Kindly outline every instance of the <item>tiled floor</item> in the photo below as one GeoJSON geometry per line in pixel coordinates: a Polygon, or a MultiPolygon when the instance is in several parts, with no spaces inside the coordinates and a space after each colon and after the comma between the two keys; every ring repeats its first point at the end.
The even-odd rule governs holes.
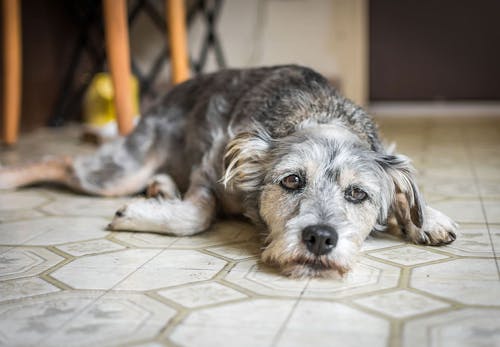
{"type": "MultiPolygon", "coordinates": [[[[438,248],[420,247],[381,237],[369,238],[356,269],[344,280],[291,280],[276,274],[274,270],[258,263],[258,246],[251,225],[236,221],[219,223],[210,231],[196,237],[180,238],[148,234],[107,232],[104,228],[124,199],[100,199],[74,195],[62,190],[35,188],[0,193],[0,345],[11,346],[325,346],[500,346],[500,120],[385,120],[381,127],[386,138],[397,142],[400,151],[412,157],[420,172],[420,183],[428,201],[461,223],[457,241],[450,246],[438,248]]],[[[5,164],[38,157],[47,153],[73,153],[92,150],[77,143],[77,129],[69,128],[60,134],[43,130],[23,138],[17,150],[0,151],[0,160],[5,164]]]]}

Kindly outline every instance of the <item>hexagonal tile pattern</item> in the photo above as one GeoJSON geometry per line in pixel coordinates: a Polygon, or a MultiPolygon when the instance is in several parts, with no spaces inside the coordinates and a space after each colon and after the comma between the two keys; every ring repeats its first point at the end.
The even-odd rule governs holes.
{"type": "Polygon", "coordinates": [[[365,240],[362,246],[361,252],[366,252],[391,247],[403,244],[405,242],[389,235],[385,235],[384,233],[380,232],[378,233],[373,233],[373,235],[369,235],[365,240]]]}
{"type": "Polygon", "coordinates": [[[411,246],[403,246],[401,247],[369,253],[373,256],[381,259],[386,260],[403,265],[414,265],[448,258],[447,256],[440,254],[435,253],[427,249],[421,247],[411,246]]]}
{"type": "Polygon", "coordinates": [[[454,347],[485,346],[500,346],[500,310],[468,308],[442,314],[411,321],[404,326],[404,347],[410,347],[431,346],[454,347]]]}
{"type": "Polygon", "coordinates": [[[103,230],[106,226],[106,220],[101,218],[85,217],[48,217],[44,218],[0,224],[0,244],[9,245],[33,245],[33,246],[58,244],[106,237],[110,233],[103,230]]]}
{"type": "Polygon", "coordinates": [[[370,346],[386,346],[389,329],[388,322],[338,303],[302,301],[295,305],[293,300],[280,300],[258,299],[249,301],[200,310],[193,313],[175,329],[171,336],[172,341],[182,346],[198,345],[209,346],[226,346],[228,341],[238,341],[238,346],[282,346],[329,345],[332,341],[332,335],[345,346],[364,345],[368,342],[370,346]],[[364,328],[363,334],[357,334],[360,323],[364,328]]]}
{"type": "Polygon", "coordinates": [[[215,347],[227,345],[237,341],[238,346],[242,347],[251,346],[271,346],[274,339],[293,308],[295,300],[280,300],[258,299],[239,303],[226,304],[218,307],[204,309],[191,313],[173,332],[170,337],[173,342],[181,346],[198,346],[215,347]]]}
{"type": "Polygon", "coordinates": [[[256,257],[260,255],[262,244],[256,240],[240,243],[234,243],[227,245],[207,248],[210,252],[218,255],[223,256],[232,260],[241,260],[256,257]]]}
{"type": "Polygon", "coordinates": [[[108,252],[113,251],[120,250],[126,247],[105,239],[98,239],[96,240],[84,241],[71,243],[58,246],[57,248],[65,252],[74,256],[78,256],[108,252]]]}
{"type": "Polygon", "coordinates": [[[0,302],[5,301],[24,298],[44,294],[46,294],[59,291],[59,289],[53,285],[47,282],[40,278],[36,277],[32,277],[30,278],[24,278],[7,281],[0,282],[0,302]]]}
{"type": "Polygon", "coordinates": [[[145,290],[149,290],[210,279],[227,264],[220,259],[196,252],[179,250],[134,249],[98,255],[87,256],[78,259],[52,273],[51,276],[75,288],[84,289],[98,289],[145,290]]]}
{"type": "Polygon", "coordinates": [[[49,296],[23,300],[0,305],[0,344],[6,346],[39,345],[42,340],[52,333],[56,332],[67,321],[76,315],[87,306],[91,305],[97,298],[105,293],[65,293],[61,292],[49,296]]]}
{"type": "Polygon", "coordinates": [[[157,256],[143,266],[119,284],[115,289],[122,290],[148,290],[207,280],[214,276],[226,265],[225,261],[211,256],[193,251],[181,250],[164,250],[157,256]]]}
{"type": "Polygon", "coordinates": [[[22,302],[0,305],[0,343],[7,345],[79,346],[95,345],[100,346],[118,345],[121,343],[138,341],[156,336],[174,315],[174,310],[141,294],[128,294],[92,292],[57,293],[44,298],[29,299],[22,302]]]}
{"type": "Polygon", "coordinates": [[[263,264],[257,259],[252,259],[238,263],[234,268],[232,268],[230,273],[225,276],[225,280],[250,290],[257,294],[294,297],[298,296],[304,289],[308,282],[308,280],[300,280],[290,279],[284,276],[280,276],[276,269],[263,264]]]}
{"type": "Polygon", "coordinates": [[[303,280],[291,279],[279,275],[276,269],[260,263],[258,260],[249,260],[237,264],[225,278],[228,281],[243,287],[259,294],[266,295],[294,297],[302,293],[303,297],[332,298],[337,298],[367,292],[394,287],[398,282],[400,270],[395,267],[365,258],[361,258],[352,271],[347,274],[345,278],[332,280],[325,279],[305,279],[303,280]]]}
{"type": "Polygon", "coordinates": [[[124,243],[132,247],[151,248],[167,248],[171,246],[178,238],[173,236],[156,234],[152,233],[130,232],[117,232],[112,234],[111,239],[121,243],[124,243]]]}
{"type": "Polygon", "coordinates": [[[443,263],[424,266],[414,269],[411,278],[411,286],[439,297],[442,297],[466,304],[477,305],[500,306],[500,283],[499,276],[494,259],[457,259],[443,263]]]}
{"type": "Polygon", "coordinates": [[[64,259],[60,256],[48,250],[39,248],[12,248],[0,255],[0,280],[4,280],[13,279],[31,276],[39,274],[57,264],[64,259]]]}
{"type": "Polygon", "coordinates": [[[403,318],[418,314],[426,313],[451,306],[449,304],[418,294],[413,293],[406,290],[398,290],[392,292],[370,296],[355,300],[353,301],[360,305],[395,318],[403,318]]]}
{"type": "Polygon", "coordinates": [[[77,259],[52,273],[51,276],[58,280],[78,289],[111,289],[133,273],[145,263],[161,252],[161,250],[148,250],[134,249],[132,250],[126,250],[107,254],[87,256],[77,259]]]}
{"type": "Polygon", "coordinates": [[[191,285],[187,287],[173,288],[159,291],[158,294],[166,298],[181,304],[182,305],[188,307],[195,307],[214,304],[239,299],[246,298],[247,296],[233,289],[215,282],[208,283],[203,283],[191,285]]]}
{"type": "Polygon", "coordinates": [[[383,289],[393,288],[397,286],[400,276],[400,269],[393,266],[362,257],[354,266],[351,272],[347,273],[343,279],[336,280],[326,279],[311,279],[306,288],[303,294],[304,297],[319,298],[339,298],[368,293],[383,289]]]}
{"type": "MultiPolygon", "coordinates": [[[[456,219],[461,225],[455,243],[439,248],[415,246],[384,233],[372,233],[363,244],[359,260],[352,271],[343,278],[297,280],[284,277],[276,269],[258,262],[262,246],[259,230],[241,220],[219,221],[207,232],[185,238],[145,233],[110,232],[105,229],[116,209],[131,198],[109,199],[77,195],[63,189],[27,187],[17,191],[0,191],[0,346],[128,346],[132,347],[187,346],[341,346],[500,346],[500,284],[500,129],[498,119],[475,118],[457,120],[439,119],[379,119],[387,140],[398,142],[398,150],[410,157],[418,171],[418,181],[427,203],[456,219]]],[[[4,152],[0,147],[0,163],[5,164],[34,160],[48,153],[77,155],[94,151],[95,147],[82,145],[78,139],[81,128],[67,127],[61,129],[39,131],[21,138],[17,147],[4,152]]]]}
{"type": "Polygon", "coordinates": [[[139,341],[157,336],[175,314],[175,310],[141,294],[130,294],[106,293],[72,320],[47,339],[46,343],[50,345],[59,346],[74,344],[84,346],[94,345],[101,346],[114,346],[135,341],[139,341]]]}
{"type": "Polygon", "coordinates": [[[389,334],[389,323],[383,319],[375,317],[338,303],[318,301],[300,301],[291,316],[282,333],[278,336],[276,346],[280,347],[307,346],[330,346],[334,340],[344,346],[387,346],[387,342],[389,334]],[[363,327],[361,333],[359,327],[363,327]]]}

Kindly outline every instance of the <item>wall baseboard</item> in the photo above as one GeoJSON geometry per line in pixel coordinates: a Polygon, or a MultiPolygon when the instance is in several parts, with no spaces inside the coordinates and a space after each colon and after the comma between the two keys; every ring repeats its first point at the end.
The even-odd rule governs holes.
{"type": "Polygon", "coordinates": [[[496,117],[500,118],[500,101],[459,101],[453,102],[372,102],[367,106],[367,110],[372,114],[378,117],[431,117],[496,117]]]}

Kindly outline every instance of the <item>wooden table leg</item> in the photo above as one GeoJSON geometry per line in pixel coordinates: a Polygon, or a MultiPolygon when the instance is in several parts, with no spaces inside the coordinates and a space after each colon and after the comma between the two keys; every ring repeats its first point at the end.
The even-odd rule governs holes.
{"type": "Polygon", "coordinates": [[[127,13],[127,5],[126,0],[104,0],[103,5],[106,39],[107,60],[110,70],[114,88],[115,98],[115,104],[119,131],[121,135],[126,135],[134,128],[133,119],[133,113],[132,90],[130,60],[130,54],[128,28],[127,13]]]}
{"type": "Polygon", "coordinates": [[[20,117],[21,95],[21,68],[22,64],[21,47],[21,26],[20,0],[2,0],[3,26],[3,72],[4,76],[3,87],[3,112],[4,118],[3,122],[4,140],[6,144],[11,145],[17,142],[18,136],[20,117]]]}
{"type": "Polygon", "coordinates": [[[189,64],[187,43],[186,20],[186,16],[184,0],[166,0],[166,9],[167,27],[171,59],[172,81],[173,85],[182,82],[189,78],[189,64]]]}

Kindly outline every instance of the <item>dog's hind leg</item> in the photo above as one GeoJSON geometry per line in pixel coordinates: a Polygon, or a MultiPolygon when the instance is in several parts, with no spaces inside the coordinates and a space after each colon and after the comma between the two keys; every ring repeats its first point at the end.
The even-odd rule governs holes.
{"type": "MultiPolygon", "coordinates": [[[[220,129],[214,128],[210,133],[212,137],[209,142],[210,146],[205,150],[198,164],[189,166],[193,169],[189,176],[189,187],[181,200],[174,192],[174,198],[164,199],[161,195],[154,199],[136,199],[117,211],[113,220],[109,226],[109,230],[119,230],[152,232],[183,236],[192,235],[203,231],[209,228],[215,218],[217,210],[217,203],[216,192],[221,173],[222,157],[226,142],[225,133],[220,129]]],[[[167,191],[175,191],[169,183],[164,180],[163,184],[167,191]]],[[[214,121],[210,123],[216,126],[220,122],[214,121]]]]}
{"type": "Polygon", "coordinates": [[[40,182],[55,182],[68,185],[71,174],[73,158],[68,156],[64,157],[49,157],[37,162],[6,167],[0,167],[0,189],[12,189],[40,182]]]}
{"type": "Polygon", "coordinates": [[[154,232],[179,236],[186,236],[195,234],[208,229],[215,217],[216,211],[216,199],[210,184],[203,180],[198,172],[191,176],[191,184],[183,199],[178,198],[168,199],[164,199],[160,197],[156,199],[137,199],[132,201],[117,211],[113,220],[109,225],[107,229],[115,230],[154,232]]]}
{"type": "Polygon", "coordinates": [[[0,189],[10,189],[28,185],[46,182],[57,183],[64,185],[76,191],[92,195],[109,196],[117,196],[131,194],[141,191],[145,188],[149,179],[164,162],[168,156],[167,148],[156,135],[156,119],[143,119],[131,135],[125,138],[120,138],[101,147],[96,153],[86,156],[75,157],[51,158],[30,164],[0,168],[0,189]]]}

